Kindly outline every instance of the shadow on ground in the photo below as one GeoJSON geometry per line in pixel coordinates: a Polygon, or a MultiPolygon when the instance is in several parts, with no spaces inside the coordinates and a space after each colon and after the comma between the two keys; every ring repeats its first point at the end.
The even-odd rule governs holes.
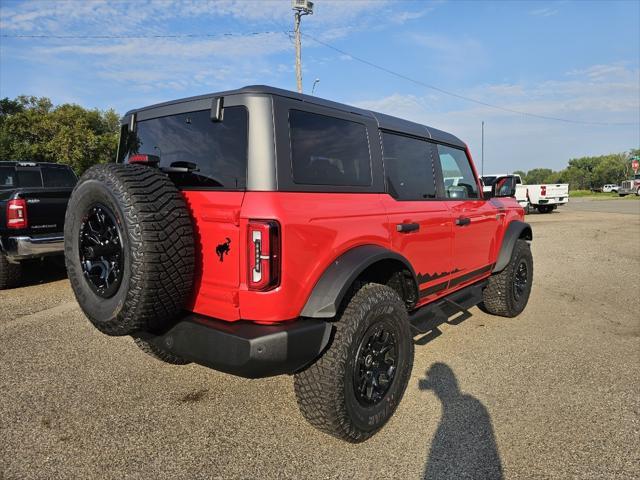
{"type": "Polygon", "coordinates": [[[60,280],[67,277],[66,269],[64,265],[64,257],[60,256],[54,256],[41,259],[37,259],[23,262],[20,284],[17,286],[22,287],[43,284],[60,280]]]}
{"type": "Polygon", "coordinates": [[[450,367],[442,363],[435,363],[426,371],[426,378],[419,380],[419,389],[433,391],[442,403],[442,417],[433,439],[423,475],[424,480],[462,479],[495,480],[503,478],[503,472],[489,413],[483,404],[477,399],[460,391],[456,377],[450,367]]]}

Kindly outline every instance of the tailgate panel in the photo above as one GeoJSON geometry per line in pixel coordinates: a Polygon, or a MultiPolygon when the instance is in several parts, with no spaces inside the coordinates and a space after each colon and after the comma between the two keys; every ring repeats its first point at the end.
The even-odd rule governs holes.
{"type": "Polygon", "coordinates": [[[193,312],[224,320],[231,321],[239,319],[239,309],[238,290],[240,283],[240,212],[245,192],[219,191],[182,191],[190,209],[194,225],[194,235],[196,251],[196,271],[194,287],[194,295],[190,308],[193,312]]]}

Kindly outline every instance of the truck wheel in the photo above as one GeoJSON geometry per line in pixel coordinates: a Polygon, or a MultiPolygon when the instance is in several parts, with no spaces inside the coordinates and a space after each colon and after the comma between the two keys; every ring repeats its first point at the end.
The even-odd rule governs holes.
{"type": "Polygon", "coordinates": [[[111,335],[127,335],[142,330],[154,332],[163,330],[177,318],[191,293],[194,273],[194,248],[193,229],[186,203],[178,190],[168,177],[157,169],[141,165],[108,164],[91,167],[80,179],[71,196],[65,220],[65,252],[67,271],[76,298],[87,318],[102,332],[111,335]]]}
{"type": "Polygon", "coordinates": [[[20,264],[14,264],[9,262],[5,254],[0,252],[0,290],[16,287],[20,282],[22,269],[20,264]]]}
{"type": "Polygon", "coordinates": [[[525,240],[519,239],[514,247],[510,261],[502,271],[491,276],[486,287],[483,292],[483,302],[480,306],[483,311],[495,315],[507,317],[514,317],[520,314],[526,306],[531,292],[533,276],[533,260],[529,244],[525,240]]]}
{"type": "Polygon", "coordinates": [[[552,212],[553,208],[551,206],[545,205],[541,205],[537,207],[539,212],[539,213],[544,214],[552,212]]]}
{"type": "Polygon", "coordinates": [[[144,352],[154,358],[173,365],[185,365],[191,363],[190,361],[158,347],[150,342],[138,336],[133,336],[135,344],[144,352]]]}
{"type": "Polygon", "coordinates": [[[398,294],[390,287],[369,282],[355,292],[335,321],[335,333],[331,346],[318,361],[305,370],[295,375],[294,384],[297,401],[302,414],[309,423],[321,431],[350,442],[361,442],[369,438],[385,425],[396,409],[405,391],[412,369],[414,352],[413,341],[406,309],[398,294]]]}

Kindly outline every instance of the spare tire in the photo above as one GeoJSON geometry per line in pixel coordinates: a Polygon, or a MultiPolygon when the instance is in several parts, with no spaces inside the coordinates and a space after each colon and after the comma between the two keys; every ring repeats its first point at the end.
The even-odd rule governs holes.
{"type": "Polygon", "coordinates": [[[126,164],[108,164],[91,167],[80,179],[71,196],[66,215],[64,232],[66,265],[70,282],[77,300],[84,313],[97,329],[109,335],[128,335],[138,331],[159,332],[173,324],[184,307],[192,292],[194,272],[194,242],[192,221],[185,200],[167,175],[152,167],[126,164]]]}

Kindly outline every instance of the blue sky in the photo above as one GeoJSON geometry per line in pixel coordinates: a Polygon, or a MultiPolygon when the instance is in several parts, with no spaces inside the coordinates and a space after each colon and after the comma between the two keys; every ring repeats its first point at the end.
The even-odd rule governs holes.
{"type": "MultiPolygon", "coordinates": [[[[538,167],[563,168],[570,157],[623,151],[640,146],[640,1],[479,2],[451,1],[317,0],[314,15],[303,18],[303,55],[305,92],[309,92],[314,79],[319,78],[316,95],[381,111],[450,131],[468,143],[478,163],[480,159],[481,121],[485,120],[485,172],[503,172],[538,167]],[[463,100],[388,74],[317,42],[311,37],[428,85],[505,108],[586,123],[561,122],[510,113],[463,100]],[[595,122],[615,125],[588,125],[595,122]]],[[[178,0],[138,1],[0,1],[0,96],[34,95],[50,97],[55,103],[74,102],[89,108],[114,108],[119,112],[157,102],[252,84],[265,84],[295,90],[293,43],[285,32],[292,29],[291,1],[178,0]],[[50,38],[58,36],[106,35],[112,38],[50,38]],[[198,37],[147,38],[151,35],[199,35],[198,37]],[[28,34],[47,38],[24,38],[28,34]]]]}

